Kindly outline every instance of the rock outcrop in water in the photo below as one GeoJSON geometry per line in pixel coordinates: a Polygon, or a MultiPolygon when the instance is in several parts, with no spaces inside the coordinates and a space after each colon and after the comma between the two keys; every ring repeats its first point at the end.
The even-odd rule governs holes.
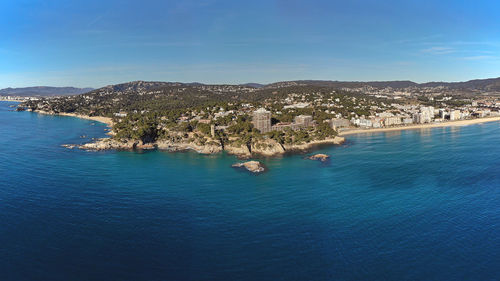
{"type": "Polygon", "coordinates": [[[257,161],[249,161],[247,162],[237,163],[232,165],[232,167],[237,168],[244,168],[249,171],[253,173],[260,173],[265,171],[265,169],[261,163],[257,161]]]}
{"type": "Polygon", "coordinates": [[[79,146],[75,145],[69,144],[64,144],[60,146],[70,149],[73,149],[79,146]]]}
{"type": "Polygon", "coordinates": [[[316,154],[314,155],[313,155],[309,157],[308,158],[308,159],[313,160],[324,162],[328,160],[330,157],[329,155],[323,154],[316,154]]]}

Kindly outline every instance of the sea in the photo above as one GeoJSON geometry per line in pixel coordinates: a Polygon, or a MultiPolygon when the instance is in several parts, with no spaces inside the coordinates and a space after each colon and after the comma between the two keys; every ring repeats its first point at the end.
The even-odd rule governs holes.
{"type": "Polygon", "coordinates": [[[500,280],[500,122],[464,126],[355,135],[347,136],[345,145],[318,147],[315,152],[330,154],[331,159],[325,163],[304,159],[313,152],[259,159],[269,170],[259,176],[230,166],[239,159],[229,155],[201,155],[194,152],[130,151],[91,152],[65,148],[60,145],[89,142],[92,138],[105,137],[106,125],[94,121],[14,111],[15,102],[0,102],[0,280],[336,280],[500,280]]]}

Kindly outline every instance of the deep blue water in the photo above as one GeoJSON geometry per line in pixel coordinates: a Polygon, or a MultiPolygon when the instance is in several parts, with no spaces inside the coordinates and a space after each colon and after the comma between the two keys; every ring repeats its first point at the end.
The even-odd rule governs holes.
{"type": "Polygon", "coordinates": [[[346,145],[319,149],[333,157],[329,164],[305,160],[299,155],[263,160],[270,172],[257,176],[229,167],[237,159],[228,155],[204,156],[195,153],[137,152],[88,152],[63,148],[61,144],[88,141],[80,136],[99,137],[104,135],[104,125],[95,122],[68,117],[58,117],[10,111],[9,102],[0,102],[0,280],[458,280],[500,280],[500,123],[352,136],[346,145]]]}

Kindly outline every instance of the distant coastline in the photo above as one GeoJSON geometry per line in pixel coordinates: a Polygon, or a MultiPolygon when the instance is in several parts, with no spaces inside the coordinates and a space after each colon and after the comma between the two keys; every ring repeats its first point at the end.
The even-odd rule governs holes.
{"type": "Polygon", "coordinates": [[[24,101],[25,100],[18,100],[8,99],[4,97],[1,97],[0,95],[0,102],[11,102],[20,103],[24,101]]]}
{"type": "Polygon", "coordinates": [[[344,136],[356,134],[363,134],[384,132],[421,129],[442,127],[459,126],[465,126],[469,125],[485,123],[490,122],[500,121],[500,116],[498,117],[489,117],[481,118],[466,120],[450,121],[438,123],[433,123],[414,125],[395,127],[384,128],[366,129],[357,129],[359,128],[339,132],[339,136],[344,136]]]}

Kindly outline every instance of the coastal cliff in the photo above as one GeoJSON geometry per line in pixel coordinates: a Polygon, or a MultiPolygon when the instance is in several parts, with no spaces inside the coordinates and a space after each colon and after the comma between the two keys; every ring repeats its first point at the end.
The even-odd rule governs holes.
{"type": "Polygon", "coordinates": [[[105,150],[123,150],[146,149],[156,149],[170,151],[174,152],[179,151],[192,150],[202,154],[215,154],[224,151],[242,158],[249,158],[255,156],[263,156],[268,157],[282,155],[288,152],[300,152],[309,150],[320,144],[340,144],[344,142],[344,137],[335,137],[333,138],[308,143],[300,145],[283,145],[275,141],[270,139],[253,144],[249,147],[242,145],[241,146],[208,144],[202,145],[192,142],[183,142],[161,141],[150,143],[145,143],[141,141],[133,140],[118,140],[110,138],[105,138],[97,139],[92,142],[76,146],[81,149],[94,151],[105,150]]]}
{"type": "Polygon", "coordinates": [[[159,150],[176,151],[193,150],[201,154],[214,154],[222,152],[222,146],[213,144],[200,145],[193,142],[182,142],[178,143],[169,141],[159,141],[155,143],[156,148],[161,149],[159,150]]]}
{"type": "Polygon", "coordinates": [[[243,145],[239,146],[231,145],[226,145],[225,144],[224,149],[228,154],[236,155],[242,158],[249,158],[253,155],[252,154],[248,146],[243,145]]]}
{"type": "Polygon", "coordinates": [[[217,153],[222,152],[222,147],[215,145],[205,145],[201,146],[194,143],[177,143],[166,141],[160,141],[152,143],[145,143],[141,141],[133,140],[117,140],[110,138],[101,138],[89,143],[83,144],[77,147],[81,148],[80,149],[96,151],[103,150],[123,150],[146,149],[157,149],[169,151],[178,151],[193,150],[201,154],[213,154],[217,153]]]}
{"type": "Polygon", "coordinates": [[[252,153],[264,156],[275,156],[280,155],[285,153],[286,151],[282,144],[279,143],[274,140],[270,139],[261,142],[253,143],[251,147],[251,151],[252,153]]]}

